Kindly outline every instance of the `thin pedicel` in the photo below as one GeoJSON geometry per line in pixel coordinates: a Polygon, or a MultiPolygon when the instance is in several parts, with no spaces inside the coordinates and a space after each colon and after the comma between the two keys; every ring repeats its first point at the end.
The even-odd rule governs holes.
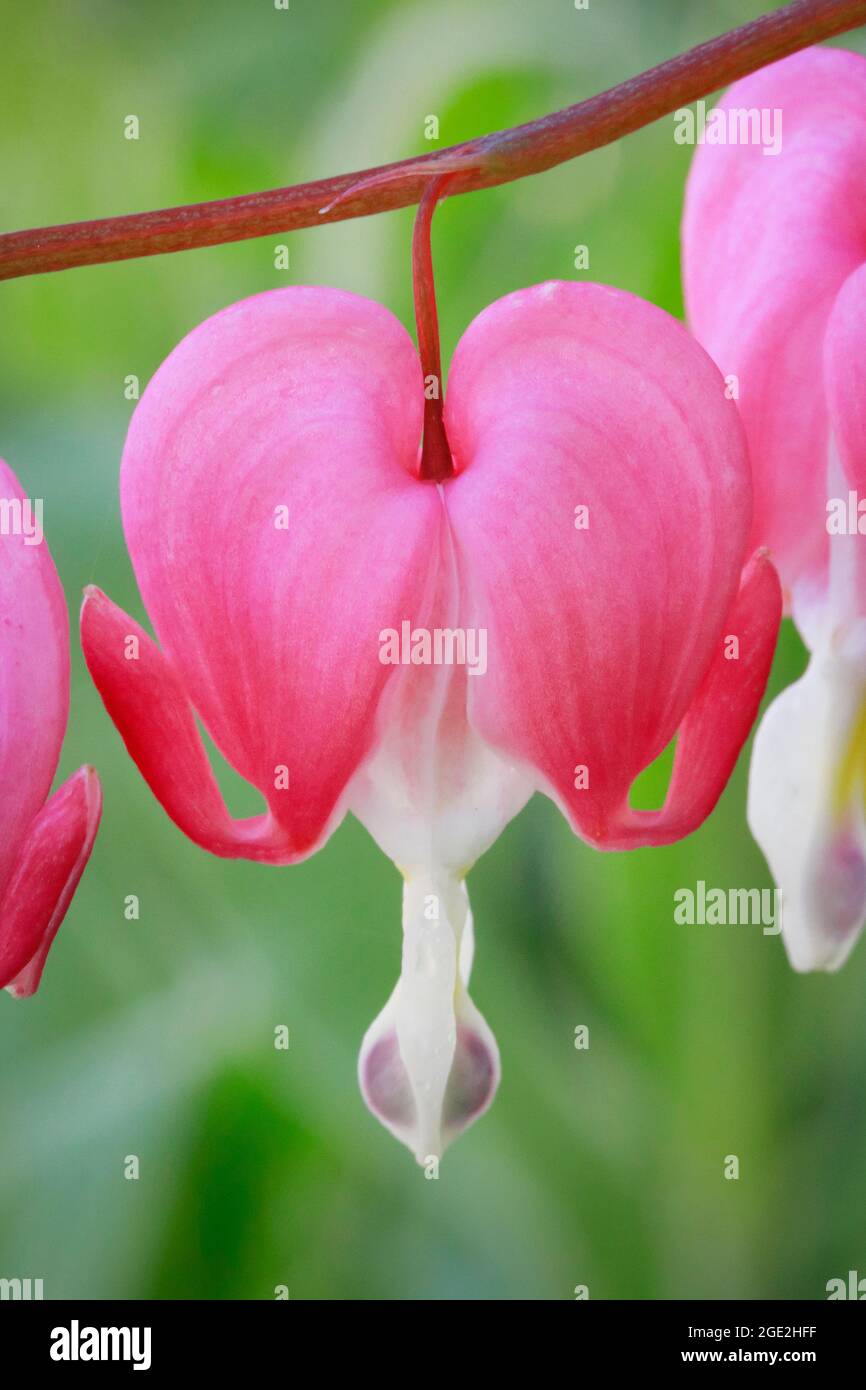
{"type": "Polygon", "coordinates": [[[546,170],[616,140],[780,58],[854,28],[866,21],[866,0],[797,0],[793,3],[731,31],[593,97],[529,123],[421,157],[294,186],[169,209],[6,233],[0,237],[0,279],[216,245],[395,209],[419,202],[429,187],[430,178],[466,160],[465,171],[456,175],[452,193],[464,193],[499,185],[546,170]]]}

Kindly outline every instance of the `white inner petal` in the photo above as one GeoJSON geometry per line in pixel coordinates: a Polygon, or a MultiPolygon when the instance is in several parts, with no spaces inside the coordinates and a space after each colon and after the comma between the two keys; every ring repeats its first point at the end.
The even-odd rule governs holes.
{"type": "Polygon", "coordinates": [[[800,970],[839,968],[850,952],[866,916],[866,828],[864,824],[862,768],[855,774],[847,804],[838,805],[838,789],[847,758],[856,757],[855,734],[866,694],[863,677],[832,652],[822,648],[812,656],[807,672],[769,707],[756,734],[750,769],[748,807],[749,826],[763,851],[782,895],[782,933],[793,966],[800,970]]]}
{"type": "MultiPolygon", "coordinates": [[[[837,969],[850,953],[866,919],[866,821],[864,817],[864,769],[866,765],[866,625],[858,582],[857,548],[864,540],[858,535],[830,535],[830,571],[821,585],[807,580],[794,590],[794,617],[813,653],[805,674],[777,698],[765,714],[755,737],[749,779],[748,820],[782,894],[782,933],[792,963],[797,970],[837,969]]],[[[847,496],[847,484],[831,444],[828,478],[828,496],[847,496]]]]}
{"type": "MultiPolygon", "coordinates": [[[[487,746],[468,725],[467,702],[470,685],[485,675],[468,676],[465,666],[407,666],[395,672],[380,711],[380,738],[375,753],[359,771],[349,791],[348,805],[404,875],[402,964],[400,978],[385,1007],[366,1034],[359,1059],[359,1077],[364,1098],[377,1117],[423,1161],[439,1156],[450,1140],[488,1106],[498,1083],[499,1059],[494,1037],[466,991],[473,954],[472,919],[464,880],[466,872],[528,800],[536,786],[532,777],[487,746]]],[[[462,619],[457,566],[447,526],[430,602],[431,622],[456,628],[462,619]]]]}

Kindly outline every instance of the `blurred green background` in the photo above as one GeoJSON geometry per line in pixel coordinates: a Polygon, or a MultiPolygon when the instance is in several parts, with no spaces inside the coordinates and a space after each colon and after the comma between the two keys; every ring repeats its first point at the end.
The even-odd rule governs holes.
{"type": "MultiPolygon", "coordinates": [[[[104,780],[105,816],[94,854],[34,1001],[0,997],[0,1276],[44,1278],[46,1297],[271,1298],[280,1283],[297,1299],[569,1299],[585,1283],[592,1298],[824,1297],[827,1279],[866,1266],[866,947],[836,976],[795,977],[780,942],[754,927],[682,927],[673,924],[673,890],[694,884],[768,886],[766,868],[744,825],[745,758],[710,823],[673,848],[604,857],[575,840],[554,807],[538,796],[470,875],[478,939],[473,993],[501,1043],[504,1079],[493,1110],[448,1152],[436,1182],[365,1112],[354,1078],[359,1040],[393,986],[399,963],[400,879],[362,829],[348,820],[318,856],[290,870],[213,859],[181,837],[145,787],[90,685],[74,638],[72,712],[59,777],[92,760],[104,780]],[[574,1051],[576,1025],[590,1025],[590,1051],[574,1051]],[[723,1179],[726,1154],[739,1155],[740,1181],[723,1179]],[[125,921],[124,898],[140,896],[141,920],[125,921]],[[125,1155],[139,1155],[140,1180],[123,1178],[125,1155]],[[291,1029],[288,1053],[272,1046],[278,1023],[291,1029]]],[[[568,0],[292,0],[287,14],[267,0],[71,0],[23,5],[2,0],[0,156],[3,230],[208,199],[322,176],[426,150],[424,117],[436,113],[443,145],[541,114],[597,91],[764,10],[745,0],[593,0],[585,13],[568,0]],[[126,115],[139,115],[140,140],[122,138],[126,115]]],[[[284,283],[330,283],[380,299],[410,324],[409,211],[292,234],[290,271],[274,270],[277,238],[0,284],[0,447],[30,495],[45,497],[45,530],[75,618],[82,587],[92,580],[143,619],[118,519],[117,469],[132,404],[123,398],[128,373],[145,381],[187,330],[230,301],[284,283]]],[[[489,300],[540,279],[574,277],[574,246],[590,246],[590,278],[625,287],[681,314],[677,230],[689,157],[666,121],[541,177],[446,203],[433,230],[445,355],[489,300]]],[[[803,649],[787,624],[771,684],[775,692],[803,669],[803,649]]],[[[645,799],[662,799],[664,766],[645,775],[645,799]]],[[[244,811],[246,791],[225,777],[231,807],[244,811]]]]}

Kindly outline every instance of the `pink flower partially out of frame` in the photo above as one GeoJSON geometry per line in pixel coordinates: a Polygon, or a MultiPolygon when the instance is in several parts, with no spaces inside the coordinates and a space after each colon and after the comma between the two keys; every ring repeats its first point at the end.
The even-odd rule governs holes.
{"type": "Polygon", "coordinates": [[[0,777],[0,985],[19,998],[36,992],[50,947],[66,913],[92,849],[101,811],[101,789],[95,769],[84,765],[49,798],[67,723],[69,708],[69,632],[66,605],[59,579],[41,532],[21,527],[28,503],[12,470],[0,459],[0,777]]]}
{"type": "Polygon", "coordinates": [[[736,379],[754,474],[756,501],[751,544],[768,546],[782,578],[792,614],[812,654],[806,674],[771,704],[756,735],[750,775],[749,822],[782,892],[782,933],[794,967],[835,969],[846,960],[866,920],[866,278],[866,58],[843,50],[816,48],[783,59],[731,87],[723,107],[779,110],[782,122],[782,150],[768,159],[756,145],[702,146],[690,172],[683,229],[684,275],[690,323],[724,373],[736,379]]]}

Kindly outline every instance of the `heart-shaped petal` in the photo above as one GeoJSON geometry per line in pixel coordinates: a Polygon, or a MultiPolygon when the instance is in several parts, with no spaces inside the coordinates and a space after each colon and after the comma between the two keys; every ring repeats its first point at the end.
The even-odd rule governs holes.
{"type": "MultiPolygon", "coordinates": [[[[536,770],[582,836],[602,847],[665,838],[664,825],[630,813],[627,797],[634,778],[673,738],[730,629],[750,520],[750,473],[736,408],[708,356],[670,316],[629,294],[595,285],[549,284],[509,296],[489,308],[468,328],[455,353],[446,402],[446,422],[459,472],[444,491],[464,581],[467,621],[488,631],[488,672],[470,689],[470,721],[487,742],[536,770]]],[[[706,791],[689,793],[689,814],[679,812],[669,838],[695,828],[714,805],[751,723],[769,666],[779,620],[774,578],[770,581],[755,630],[755,664],[730,662],[731,681],[745,692],[735,720],[715,720],[716,765],[702,767],[706,791]]]]}
{"type": "MultiPolygon", "coordinates": [[[[374,743],[376,709],[392,670],[380,661],[379,632],[403,620],[424,623],[429,555],[437,550],[443,517],[435,487],[421,487],[415,478],[423,396],[418,359],[405,330],[384,308],[339,291],[294,288],[266,293],[220,312],[185,338],[146,389],[130,427],[120,478],[124,524],[136,574],[166,662],[166,688],[175,678],[221,751],[237,771],[261,791],[282,848],[274,855],[286,861],[312,851],[339,817],[345,786],[374,743]]],[[[126,740],[161,800],[172,780],[169,751],[156,729],[126,727],[139,708],[124,698],[118,650],[98,650],[108,630],[84,623],[83,643],[96,683],[108,694],[99,672],[115,671],[109,698],[126,740]]],[[[239,830],[234,853],[259,852],[246,831],[239,830]]],[[[226,853],[224,829],[211,831],[209,847],[226,853]]]]}

